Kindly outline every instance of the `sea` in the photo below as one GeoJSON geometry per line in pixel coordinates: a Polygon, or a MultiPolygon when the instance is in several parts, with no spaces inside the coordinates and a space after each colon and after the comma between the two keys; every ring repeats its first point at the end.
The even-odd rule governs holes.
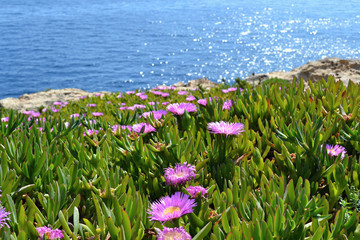
{"type": "Polygon", "coordinates": [[[89,91],[105,91],[120,92],[137,89],[146,89],[165,84],[170,85],[181,81],[185,82],[204,77],[216,82],[224,80],[232,83],[237,78],[244,79],[247,75],[282,70],[287,71],[311,61],[329,57],[356,59],[360,57],[360,0],[271,0],[100,0],[16,0],[12,1],[0,0],[0,99],[8,97],[18,97],[25,93],[32,93],[48,89],[77,88],[89,91]]]}

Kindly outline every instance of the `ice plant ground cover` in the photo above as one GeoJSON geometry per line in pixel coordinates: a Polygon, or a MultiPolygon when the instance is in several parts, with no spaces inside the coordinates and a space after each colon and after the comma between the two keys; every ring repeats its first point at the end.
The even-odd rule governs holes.
{"type": "Polygon", "coordinates": [[[360,127],[359,120],[360,86],[350,82],[347,87],[331,78],[317,83],[309,82],[306,88],[302,81],[288,83],[274,79],[255,86],[239,81],[231,86],[223,85],[209,91],[199,90],[181,96],[176,89],[162,88],[156,90],[162,94],[132,92],[81,98],[77,102],[59,103],[52,108],[20,113],[4,109],[0,109],[0,166],[1,208],[6,215],[0,229],[0,239],[36,239],[50,237],[65,239],[174,239],[180,236],[191,239],[360,239],[359,215],[360,207],[360,127]],[[210,99],[205,106],[193,100],[191,105],[185,104],[190,95],[198,99],[210,99]],[[148,112],[160,111],[160,117],[148,112]]]}

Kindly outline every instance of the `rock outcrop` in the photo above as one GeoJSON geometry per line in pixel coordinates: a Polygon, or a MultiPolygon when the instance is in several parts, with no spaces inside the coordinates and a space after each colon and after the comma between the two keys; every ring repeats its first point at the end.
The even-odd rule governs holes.
{"type": "Polygon", "coordinates": [[[205,77],[206,78],[201,78],[196,80],[192,80],[187,83],[179,82],[173,85],[174,86],[176,87],[176,90],[180,90],[185,91],[193,90],[197,89],[199,85],[203,88],[203,89],[208,90],[212,88],[216,87],[220,84],[211,81],[209,80],[205,77]]]}
{"type": "Polygon", "coordinates": [[[260,82],[270,78],[278,78],[286,80],[292,81],[294,77],[297,79],[303,78],[305,83],[310,80],[313,82],[321,80],[322,78],[326,79],[330,76],[334,76],[336,80],[341,80],[347,85],[350,80],[356,83],[360,82],[360,59],[353,59],[349,60],[337,58],[327,58],[315,61],[310,62],[304,65],[294,69],[289,72],[282,72],[280,71],[263,74],[258,74],[250,76],[244,79],[251,83],[257,84],[260,82]]]}
{"type": "MultiPolygon", "coordinates": [[[[83,96],[93,96],[99,93],[104,94],[110,94],[110,92],[103,92],[91,93],[80,89],[72,88],[65,88],[67,89],[48,90],[30,94],[25,94],[17,98],[7,98],[0,100],[0,108],[14,109],[19,111],[30,110],[38,110],[38,108],[42,106],[45,107],[52,106],[54,102],[59,102],[74,101],[78,99],[83,96]]],[[[178,90],[193,90],[197,88],[199,84],[205,89],[209,89],[217,86],[218,84],[210,81],[205,78],[202,79],[192,80],[187,83],[178,83],[173,86],[178,90]]]]}
{"type": "MultiPolygon", "coordinates": [[[[53,105],[54,102],[62,102],[78,100],[81,96],[93,96],[97,93],[91,93],[80,89],[72,88],[66,88],[64,89],[48,90],[30,94],[25,94],[17,98],[7,98],[0,100],[0,108],[5,108],[12,109],[20,111],[29,110],[37,110],[40,106],[47,107],[53,105]]],[[[98,92],[104,94],[110,92],[98,92]]]]}

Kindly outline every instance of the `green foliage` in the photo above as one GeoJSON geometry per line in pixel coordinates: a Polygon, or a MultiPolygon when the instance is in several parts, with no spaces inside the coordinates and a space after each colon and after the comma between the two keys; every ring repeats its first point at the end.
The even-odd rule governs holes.
{"type": "Polygon", "coordinates": [[[268,80],[255,87],[237,79],[236,85],[244,89],[224,94],[221,90],[227,86],[223,85],[210,91],[201,90],[192,92],[197,99],[208,98],[207,106],[197,105],[197,112],[176,116],[168,113],[160,119],[139,117],[145,112],[167,108],[161,102],[185,102],[186,96],[177,95],[175,90],[166,90],[170,95],[167,99],[147,91],[148,99],[142,101],[137,95],[115,94],[98,97],[85,98],[53,111],[49,109],[38,117],[31,117],[9,110],[0,109],[0,118],[10,118],[0,121],[0,183],[2,192],[1,203],[10,214],[9,228],[5,226],[0,230],[0,239],[35,239],[39,237],[36,227],[46,226],[61,229],[66,239],[155,239],[155,228],[163,229],[162,223],[150,221],[148,211],[150,204],[160,198],[178,191],[186,192],[184,187],[191,185],[200,185],[208,189],[208,198],[197,199],[198,205],[193,212],[182,217],[176,221],[164,223],[168,227],[181,226],[196,239],[360,239],[359,215],[360,163],[360,132],[359,117],[360,87],[350,82],[347,87],[331,78],[317,83],[287,82],[277,79],[268,80]],[[175,189],[165,184],[164,169],[185,162],[196,166],[197,174],[195,180],[175,189]],[[238,122],[245,124],[244,131],[239,135],[216,135],[208,132],[207,124],[215,121],[238,122]],[[116,124],[129,125],[146,121],[156,128],[156,132],[146,133],[142,131],[138,133],[121,128],[115,132],[111,127],[116,124]],[[346,148],[346,155],[330,156],[325,148],[326,144],[338,144],[346,148]],[[144,104],[143,108],[120,110],[121,102],[129,107],[135,104],[144,104]],[[232,110],[223,110],[223,103],[227,100],[233,100],[232,110]],[[91,112],[103,112],[105,116],[93,117],[91,112]],[[89,129],[98,130],[95,134],[84,133],[89,129]],[[81,117],[70,117],[77,112],[81,117]]]}

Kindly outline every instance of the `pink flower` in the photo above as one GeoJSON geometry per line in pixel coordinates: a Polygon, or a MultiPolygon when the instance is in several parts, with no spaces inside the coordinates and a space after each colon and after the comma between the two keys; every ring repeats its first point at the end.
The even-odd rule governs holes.
{"type": "Polygon", "coordinates": [[[53,105],[60,106],[58,105],[62,105],[62,102],[54,102],[53,105]]]}
{"type": "Polygon", "coordinates": [[[168,97],[169,95],[169,93],[162,93],[161,96],[164,97],[168,97]]]}
{"type": "Polygon", "coordinates": [[[153,202],[150,207],[148,214],[150,214],[150,220],[155,221],[159,221],[164,222],[169,221],[173,219],[179,218],[183,215],[193,212],[193,208],[196,204],[194,199],[189,199],[189,197],[179,192],[175,192],[175,194],[171,196],[166,196],[157,201],[153,202]]]}
{"type": "Polygon", "coordinates": [[[229,135],[238,135],[242,132],[244,132],[244,124],[240,123],[230,123],[222,121],[218,122],[209,122],[207,126],[210,133],[217,134],[222,134],[226,135],[226,138],[229,135]]]}
{"type": "Polygon", "coordinates": [[[88,129],[89,130],[85,130],[87,131],[83,133],[83,136],[86,136],[87,135],[91,137],[95,134],[98,134],[100,132],[98,130],[88,129]]]}
{"type": "Polygon", "coordinates": [[[182,226],[178,228],[170,228],[164,227],[162,231],[160,229],[156,228],[155,229],[157,233],[157,239],[160,240],[192,240],[192,238],[190,234],[186,232],[184,228],[182,226]]]}
{"type": "Polygon", "coordinates": [[[185,95],[189,93],[186,91],[178,91],[178,95],[185,95]]]}
{"type": "Polygon", "coordinates": [[[161,95],[164,93],[160,91],[151,91],[151,93],[153,93],[155,95],[161,95]]]}
{"type": "Polygon", "coordinates": [[[52,229],[45,226],[43,227],[39,227],[35,229],[38,231],[41,240],[42,238],[43,240],[44,235],[46,235],[46,239],[54,239],[63,238],[63,234],[61,230],[57,229],[52,230],[52,229]]]}
{"type": "Polygon", "coordinates": [[[193,101],[197,99],[193,96],[193,95],[189,95],[186,99],[186,101],[193,101]]]}
{"type": "Polygon", "coordinates": [[[96,107],[98,105],[96,104],[87,104],[86,107],[96,107]]]}
{"type": "Polygon", "coordinates": [[[186,188],[186,191],[190,194],[192,198],[196,198],[198,196],[204,197],[205,198],[206,197],[208,193],[206,189],[204,187],[200,186],[190,186],[186,188]]]}
{"type": "Polygon", "coordinates": [[[233,105],[233,104],[232,100],[228,100],[224,102],[223,105],[222,110],[226,110],[224,109],[228,110],[231,110],[231,108],[233,105]]]}
{"type": "Polygon", "coordinates": [[[140,95],[140,98],[143,100],[147,99],[148,96],[146,95],[140,95]]]}
{"type": "Polygon", "coordinates": [[[78,118],[80,115],[77,113],[73,113],[75,114],[70,115],[70,118],[78,118]]]}
{"type": "Polygon", "coordinates": [[[140,124],[136,124],[132,126],[132,131],[139,133],[143,130],[144,133],[156,132],[156,129],[148,123],[138,123],[140,124]]]}
{"type": "Polygon", "coordinates": [[[154,106],[155,104],[159,104],[159,102],[154,103],[156,102],[148,102],[149,105],[154,106]]]}
{"type": "Polygon", "coordinates": [[[33,110],[26,111],[26,109],[23,113],[23,114],[31,116],[34,112],[33,110]]]}
{"type": "Polygon", "coordinates": [[[174,168],[169,167],[165,169],[164,177],[167,185],[177,186],[176,185],[187,183],[185,182],[190,181],[191,181],[195,179],[196,175],[196,169],[193,165],[185,163],[181,164],[177,163],[174,168]]]}
{"type": "Polygon", "coordinates": [[[2,120],[0,121],[4,122],[8,122],[9,121],[9,117],[4,117],[0,119],[2,120]]]}
{"type": "Polygon", "coordinates": [[[167,106],[167,111],[171,112],[176,115],[183,115],[185,111],[190,112],[196,112],[197,110],[196,105],[191,103],[174,103],[176,104],[171,104],[167,106]]]}
{"type": "Polygon", "coordinates": [[[128,129],[130,131],[132,130],[132,126],[130,125],[114,125],[113,127],[112,125],[112,130],[114,134],[119,133],[121,129],[124,130],[128,129]]]}
{"type": "Polygon", "coordinates": [[[96,117],[101,116],[104,114],[101,112],[92,112],[92,115],[96,117]]]}
{"type": "Polygon", "coordinates": [[[140,96],[145,94],[145,92],[140,92],[135,94],[136,96],[140,96]]]}
{"type": "Polygon", "coordinates": [[[126,93],[127,95],[134,94],[136,92],[134,91],[127,91],[126,93]]]}
{"type": "MultiPolygon", "coordinates": [[[[205,98],[203,99],[199,99],[197,102],[201,105],[206,106],[207,104],[207,99],[205,98]]],[[[209,97],[209,100],[211,104],[212,102],[212,98],[209,97]]],[[[219,98],[215,96],[214,95],[214,99],[216,100],[219,98]]]]}
{"type": "MultiPolygon", "coordinates": [[[[8,217],[10,214],[10,212],[7,212],[5,208],[6,207],[0,206],[0,229],[1,229],[5,226],[7,226],[9,229],[9,226],[7,222],[8,221],[10,221],[10,218],[8,217]]],[[[0,199],[2,195],[0,193],[0,199]]],[[[1,189],[0,191],[1,193],[1,189]]],[[[1,204],[1,200],[0,202],[1,204]]]]}
{"type": "MultiPolygon", "coordinates": [[[[233,92],[237,90],[237,88],[235,87],[230,87],[232,88],[224,89],[221,91],[224,93],[233,92]]],[[[239,90],[242,91],[242,89],[239,90]]]]}
{"type": "Polygon", "coordinates": [[[342,160],[345,156],[346,152],[345,147],[338,145],[333,145],[335,146],[327,144],[326,143],[326,148],[328,155],[332,157],[333,156],[337,157],[337,156],[341,154],[341,158],[342,160]]]}
{"type": "Polygon", "coordinates": [[[167,105],[171,103],[167,102],[163,102],[162,105],[166,106],[167,105]]]}
{"type": "Polygon", "coordinates": [[[135,104],[131,107],[128,107],[129,110],[143,109],[147,107],[146,106],[142,104],[135,104]]]}
{"type": "Polygon", "coordinates": [[[144,112],[140,117],[146,118],[150,116],[151,114],[154,118],[155,119],[161,119],[162,117],[163,116],[167,114],[167,111],[163,110],[158,110],[156,111],[144,112]]]}

